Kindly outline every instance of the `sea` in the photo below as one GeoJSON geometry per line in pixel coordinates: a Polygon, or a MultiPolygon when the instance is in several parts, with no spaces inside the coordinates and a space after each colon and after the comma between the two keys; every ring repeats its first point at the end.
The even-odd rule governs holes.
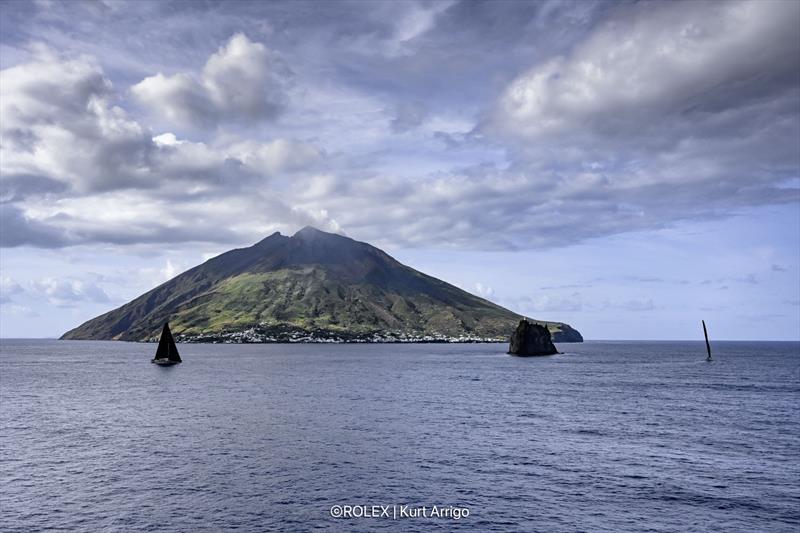
{"type": "Polygon", "coordinates": [[[504,344],[180,344],[182,364],[167,368],[149,364],[156,345],[140,343],[5,339],[0,342],[0,530],[7,532],[62,531],[101,532],[426,531],[533,532],[797,532],[800,528],[800,344],[789,342],[714,342],[714,362],[706,362],[704,342],[590,342],[558,345],[563,355],[527,358],[508,356],[504,344]]]}

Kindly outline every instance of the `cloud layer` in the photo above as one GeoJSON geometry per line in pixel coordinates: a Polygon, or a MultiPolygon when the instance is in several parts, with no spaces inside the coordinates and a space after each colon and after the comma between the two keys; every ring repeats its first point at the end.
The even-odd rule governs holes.
{"type": "Polygon", "coordinates": [[[115,4],[116,12],[17,5],[2,12],[5,27],[18,29],[3,35],[0,165],[2,178],[0,242],[4,246],[60,247],[95,243],[122,245],[194,242],[239,246],[275,230],[291,231],[308,223],[383,244],[489,249],[553,248],[630,231],[665,227],[680,221],[732,216],[744,208],[798,201],[800,126],[800,8],[796,2],[738,1],[646,3],[391,3],[322,5],[314,14],[294,4],[246,4],[221,12],[209,5],[115,4]],[[147,39],[131,36],[131,24],[139,24],[147,39]],[[79,16],[85,22],[64,31],[79,16]]]}

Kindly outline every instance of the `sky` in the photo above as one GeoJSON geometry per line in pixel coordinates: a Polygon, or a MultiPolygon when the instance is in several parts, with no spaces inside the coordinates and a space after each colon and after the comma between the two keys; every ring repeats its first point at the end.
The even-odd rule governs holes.
{"type": "Polygon", "coordinates": [[[488,1],[148,2],[38,0],[0,3],[0,337],[53,337],[123,303],[221,252],[249,245],[276,231],[290,235],[307,224],[374,244],[406,264],[530,317],[568,322],[588,339],[702,339],[701,319],[706,319],[712,339],[800,340],[800,2],[777,0],[693,2],[488,1]]]}

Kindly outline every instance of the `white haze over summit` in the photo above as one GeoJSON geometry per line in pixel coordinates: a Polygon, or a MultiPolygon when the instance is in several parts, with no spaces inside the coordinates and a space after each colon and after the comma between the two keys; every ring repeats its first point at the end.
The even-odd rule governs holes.
{"type": "MultiPolygon", "coordinates": [[[[574,303],[587,296],[563,285],[589,285],[594,257],[581,259],[586,269],[563,283],[527,284],[528,298],[519,299],[479,267],[491,254],[512,252],[521,265],[505,279],[520,284],[526,257],[545,275],[541,259],[567,257],[572,249],[604,249],[654,236],[710,231],[718,221],[749,228],[760,224],[763,240],[745,255],[762,257],[770,295],[755,306],[790,321],[798,316],[796,231],[800,154],[800,2],[762,0],[721,2],[267,2],[231,3],[109,2],[4,2],[0,8],[0,239],[4,276],[20,290],[2,297],[23,317],[59,294],[60,307],[80,299],[105,308],[157,283],[163,269],[187,268],[210,254],[252,243],[277,230],[289,233],[308,224],[387,247],[421,268],[437,268],[433,257],[443,249],[473,257],[472,270],[446,269],[439,275],[491,298],[518,310],[553,318],[585,320],[592,306],[639,314],[677,308],[646,293],[629,295],[606,308],[574,303]],[[137,269],[135,286],[99,274],[117,257],[140,258],[156,255],[161,263],[137,269]],[[65,260],[98,274],[73,273],[54,286],[65,260]],[[28,261],[44,262],[40,272],[11,271],[28,261]],[[164,257],[164,250],[181,250],[183,259],[164,257]]],[[[652,265],[617,248],[619,270],[636,279],[652,279],[652,265]]],[[[763,266],[742,266],[730,279],[745,279],[763,266]]],[[[732,234],[724,246],[743,247],[732,234]]],[[[667,242],[654,255],[669,254],[667,242]]]]}

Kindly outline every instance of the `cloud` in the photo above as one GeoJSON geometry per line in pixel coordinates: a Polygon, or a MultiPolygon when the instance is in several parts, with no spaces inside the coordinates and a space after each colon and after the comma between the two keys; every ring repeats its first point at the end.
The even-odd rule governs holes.
{"type": "Polygon", "coordinates": [[[325,156],[324,152],[316,146],[310,143],[288,139],[278,139],[268,142],[244,141],[233,145],[226,149],[227,153],[236,158],[254,172],[270,175],[301,170],[307,171],[313,169],[325,156]]]}
{"type": "Polygon", "coordinates": [[[284,110],[288,101],[287,90],[291,72],[279,56],[264,45],[250,40],[243,33],[236,33],[230,40],[208,59],[198,78],[186,73],[179,73],[169,76],[160,73],[146,78],[131,88],[132,94],[156,114],[162,114],[168,121],[179,125],[190,126],[212,127],[221,122],[240,121],[258,121],[274,119],[284,110]]]}
{"type": "Polygon", "coordinates": [[[391,130],[396,133],[402,133],[418,127],[424,122],[427,117],[428,113],[424,106],[417,102],[402,102],[394,107],[394,116],[390,122],[391,130]]]}
{"type": "Polygon", "coordinates": [[[24,293],[24,289],[15,281],[7,276],[0,277],[0,304],[9,304],[13,303],[12,296],[24,293]]]}
{"type": "Polygon", "coordinates": [[[0,165],[4,183],[9,183],[10,191],[3,194],[4,198],[19,198],[30,194],[57,193],[69,188],[82,193],[132,186],[151,186],[148,164],[153,148],[149,132],[128,117],[125,111],[114,104],[113,87],[99,66],[89,57],[62,59],[49,50],[40,47],[32,61],[2,70],[3,83],[0,87],[0,105],[2,144],[0,148],[0,165]]]}
{"type": "Polygon", "coordinates": [[[657,5],[640,5],[603,24],[569,56],[555,57],[520,76],[507,88],[499,102],[497,119],[516,134],[532,139],[584,130],[605,133],[615,139],[654,129],[662,130],[665,124],[647,124],[654,117],[673,119],[695,118],[709,128],[723,126],[716,121],[724,111],[758,104],[763,98],[782,94],[790,101],[796,94],[796,74],[800,61],[800,44],[797,38],[797,21],[800,16],[800,7],[794,2],[679,2],[657,5]]]}
{"type": "MultiPolygon", "coordinates": [[[[426,5],[411,3],[409,7],[397,22],[393,38],[395,46],[399,47],[414,40],[416,38],[430,30],[435,26],[437,15],[451,7],[456,2],[449,0],[432,3],[426,5]]],[[[399,52],[399,50],[393,50],[393,52],[399,52]]]]}
{"type": "Polygon", "coordinates": [[[29,306],[12,303],[4,303],[4,305],[0,306],[0,313],[10,316],[16,316],[30,318],[38,317],[41,315],[29,306]]]}
{"type": "Polygon", "coordinates": [[[617,306],[628,311],[638,312],[651,311],[656,309],[652,299],[631,299],[617,306]]]}
{"type": "MultiPolygon", "coordinates": [[[[509,84],[478,129],[470,135],[472,152],[477,144],[504,146],[509,160],[439,170],[410,179],[390,170],[359,177],[327,173],[297,200],[308,209],[325,208],[351,234],[376,241],[386,237],[389,226],[392,244],[516,249],[555,247],[632,231],[661,229],[682,220],[699,220],[726,217],[751,206],[797,202],[800,192],[792,182],[800,164],[797,65],[796,5],[743,3],[670,3],[657,6],[618,5],[610,17],[591,31],[567,54],[543,59],[509,84]],[[619,28],[631,26],[630,36],[619,28]]],[[[451,148],[459,147],[452,139],[437,135],[451,148]]]]}
{"type": "Polygon", "coordinates": [[[495,292],[493,288],[489,286],[483,284],[477,281],[474,286],[474,291],[478,296],[489,299],[493,296],[495,292]]]}
{"type": "Polygon", "coordinates": [[[796,22],[800,16],[800,3],[766,2],[675,2],[622,7],[568,53],[541,62],[509,83],[479,129],[483,134],[507,144],[512,161],[505,173],[518,178],[531,205],[521,215],[541,210],[548,212],[552,223],[529,218],[529,236],[544,231],[558,235],[567,243],[637,229],[659,228],[678,220],[728,216],[740,207],[797,201],[800,197],[795,182],[800,161],[800,111],[797,104],[800,92],[796,74],[800,66],[800,41],[796,22]]]}
{"type": "Polygon", "coordinates": [[[201,262],[205,262],[225,252],[205,252],[201,254],[201,262]]]}
{"type": "MultiPolygon", "coordinates": [[[[56,219],[46,218],[35,224],[49,228],[61,227],[69,229],[62,240],[49,243],[17,242],[17,245],[30,244],[45,247],[56,247],[95,243],[105,243],[121,245],[148,243],[217,242],[236,242],[242,238],[234,229],[235,224],[220,225],[218,221],[220,202],[197,201],[173,204],[167,199],[158,199],[145,194],[139,195],[130,192],[59,200],[55,205],[60,212],[56,219]],[[200,205],[204,206],[206,213],[197,213],[200,205]]],[[[231,220],[239,204],[231,201],[229,207],[225,206],[223,218],[231,220]]],[[[39,208],[32,208],[31,212],[40,215],[48,210],[39,208]]]]}
{"type": "Polygon", "coordinates": [[[521,313],[527,316],[535,316],[540,313],[557,312],[578,312],[583,310],[584,306],[581,294],[576,292],[566,297],[551,296],[546,294],[541,294],[534,296],[524,296],[500,301],[501,305],[521,313]]]}
{"type": "Polygon", "coordinates": [[[189,142],[169,132],[154,135],[115,104],[118,95],[100,67],[89,57],[65,58],[38,46],[31,61],[3,70],[0,158],[0,247],[30,246],[52,248],[95,242],[122,244],[193,241],[237,243],[259,237],[258,230],[277,218],[284,223],[301,218],[308,224],[310,219],[296,216],[292,205],[266,190],[267,181],[313,169],[326,158],[324,151],[310,142],[279,138],[264,141],[246,140],[231,135],[216,143],[189,142]],[[242,197],[251,199],[257,214],[247,220],[251,227],[231,222],[242,214],[223,205],[224,201],[238,208],[242,197]],[[271,198],[259,201],[261,193],[271,198]]]}
{"type": "Polygon", "coordinates": [[[23,291],[22,287],[15,281],[11,278],[7,276],[3,276],[0,280],[0,290],[4,293],[10,295],[17,294],[23,291]]]}
{"type": "Polygon", "coordinates": [[[130,89],[136,98],[157,113],[162,113],[168,121],[183,125],[213,125],[216,120],[218,112],[214,107],[203,87],[190,76],[181,72],[169,77],[159,73],[153,76],[146,78],[130,89]]]}
{"type": "Polygon", "coordinates": [[[199,242],[225,246],[249,243],[275,230],[291,231],[308,223],[382,245],[501,249],[557,247],[628,232],[666,227],[679,221],[729,217],[748,207],[798,201],[798,111],[796,3],[757,2],[632,4],[588,3],[457,3],[450,5],[407,2],[395,4],[321,6],[315,13],[263,3],[236,4],[224,17],[204,4],[119,4],[119,21],[90,15],[68,35],[61,26],[76,16],[58,7],[57,19],[26,18],[24,10],[3,13],[26,31],[3,35],[5,64],[2,92],[2,215],[8,229],[0,230],[3,246],[55,247],[94,243],[127,244],[199,242]],[[40,50],[29,57],[19,41],[32,34],[63,45],[63,55],[40,50]],[[142,25],[149,39],[122,40],[133,22],[142,25]],[[287,33],[274,23],[278,16],[294,29],[287,33]],[[79,53],[91,49],[96,59],[79,53]]]}
{"type": "Polygon", "coordinates": [[[25,245],[47,248],[57,248],[68,244],[70,240],[64,232],[54,225],[26,217],[21,209],[11,204],[0,204],[0,247],[13,247],[25,245]]]}
{"type": "Polygon", "coordinates": [[[51,304],[63,307],[73,306],[81,302],[108,303],[110,299],[103,289],[94,283],[77,280],[68,280],[46,277],[31,283],[31,287],[34,292],[46,298],[51,304]]]}
{"type": "Polygon", "coordinates": [[[174,277],[179,271],[178,267],[176,267],[168,258],[163,269],[161,269],[160,274],[164,280],[168,280],[174,277]]]}
{"type": "Polygon", "coordinates": [[[751,273],[743,277],[736,280],[742,283],[747,284],[756,285],[760,283],[755,275],[756,274],[751,273]]]}
{"type": "Polygon", "coordinates": [[[237,190],[233,195],[211,192],[193,197],[179,197],[175,202],[170,195],[158,196],[149,191],[122,191],[84,197],[66,197],[43,205],[31,204],[25,213],[14,205],[0,205],[0,213],[5,216],[0,233],[3,247],[29,246],[51,248],[101,243],[115,245],[213,243],[232,246],[256,242],[274,231],[291,232],[305,225],[313,225],[325,230],[338,231],[340,227],[327,211],[289,206],[281,197],[256,190],[249,195],[237,190]],[[6,223],[8,213],[14,213],[13,225],[6,223]]]}

